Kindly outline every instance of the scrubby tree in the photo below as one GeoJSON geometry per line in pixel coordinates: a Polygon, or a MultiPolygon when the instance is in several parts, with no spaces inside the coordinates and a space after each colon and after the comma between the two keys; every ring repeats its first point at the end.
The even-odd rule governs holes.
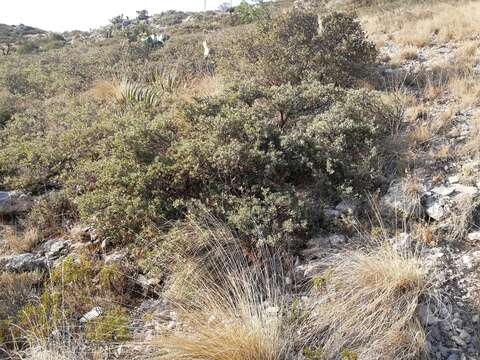
{"type": "Polygon", "coordinates": [[[374,44],[368,41],[359,23],[354,17],[340,13],[333,13],[326,16],[322,19],[322,30],[319,31],[318,15],[296,9],[284,14],[280,15],[271,20],[260,22],[254,29],[249,32],[234,35],[235,39],[228,39],[227,52],[219,61],[225,71],[241,78],[253,78],[266,85],[278,85],[284,83],[298,83],[307,78],[314,78],[326,83],[334,83],[338,85],[350,85],[355,78],[364,77],[368,68],[375,63],[377,52],[374,44]]]}

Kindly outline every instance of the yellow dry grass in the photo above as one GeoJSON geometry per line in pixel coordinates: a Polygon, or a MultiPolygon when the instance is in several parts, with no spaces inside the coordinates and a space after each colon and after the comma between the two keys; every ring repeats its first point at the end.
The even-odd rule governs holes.
{"type": "Polygon", "coordinates": [[[30,228],[22,232],[18,230],[15,226],[9,226],[5,225],[0,231],[3,242],[2,246],[6,251],[16,253],[22,253],[29,252],[33,249],[38,245],[42,238],[40,232],[35,228],[30,228]]]}
{"type": "Polygon", "coordinates": [[[178,96],[185,100],[190,100],[195,97],[206,96],[216,96],[220,94],[224,91],[224,83],[222,79],[218,76],[210,75],[206,75],[201,77],[192,79],[182,87],[178,89],[178,96]]]}
{"type": "Polygon", "coordinates": [[[364,13],[361,17],[362,22],[369,36],[376,42],[380,44],[386,41],[392,41],[400,44],[421,47],[434,43],[469,40],[478,35],[480,27],[480,1],[470,1],[468,2],[432,2],[409,4],[408,8],[400,7],[383,11],[379,8],[364,13]]]}
{"type": "Polygon", "coordinates": [[[474,159],[478,159],[480,154],[480,114],[476,114],[472,119],[470,123],[470,132],[468,140],[465,145],[462,153],[468,155],[474,159]]]}
{"type": "Polygon", "coordinates": [[[174,275],[174,279],[170,284],[169,298],[176,304],[186,330],[174,332],[158,338],[153,344],[159,349],[158,359],[192,360],[197,359],[220,360],[281,360],[291,348],[293,331],[285,319],[285,301],[282,283],[283,277],[269,266],[268,261],[256,264],[252,257],[246,257],[244,251],[238,246],[238,242],[225,226],[208,229],[200,225],[193,225],[196,229],[194,237],[199,239],[203,249],[208,248],[208,252],[199,259],[188,262],[188,266],[182,268],[180,274],[174,275]],[[183,286],[188,289],[186,295],[183,286]]]}
{"type": "Polygon", "coordinates": [[[92,97],[98,100],[104,101],[108,101],[113,99],[117,101],[121,101],[123,97],[120,89],[119,84],[113,82],[105,81],[97,81],[90,90],[87,91],[87,95],[92,97]]]}
{"type": "Polygon", "coordinates": [[[424,297],[432,296],[430,285],[420,259],[410,254],[400,253],[387,244],[383,244],[379,249],[349,251],[333,257],[329,271],[329,280],[326,301],[322,302],[317,311],[317,328],[326,330],[323,342],[324,355],[329,358],[343,349],[347,349],[357,355],[359,359],[381,359],[402,360],[416,358],[427,350],[425,334],[417,319],[417,307],[424,297]]]}

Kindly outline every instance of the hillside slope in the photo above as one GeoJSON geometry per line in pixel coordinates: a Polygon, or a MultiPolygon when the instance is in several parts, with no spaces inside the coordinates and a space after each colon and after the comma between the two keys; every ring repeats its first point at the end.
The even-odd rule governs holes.
{"type": "MultiPolygon", "coordinates": [[[[480,1],[339,2],[285,1],[240,6],[206,14],[170,11],[152,16],[142,10],[134,20],[117,15],[107,26],[85,33],[46,34],[0,57],[0,359],[145,359],[231,360],[480,359],[480,282],[479,151],[480,1]]],[[[11,40],[20,32],[23,40],[37,30],[0,26],[0,33],[11,40]]]]}

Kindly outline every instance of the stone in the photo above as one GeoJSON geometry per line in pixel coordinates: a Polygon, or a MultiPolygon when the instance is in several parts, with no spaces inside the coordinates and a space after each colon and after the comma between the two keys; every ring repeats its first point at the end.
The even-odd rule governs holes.
{"type": "Polygon", "coordinates": [[[102,250],[106,250],[111,244],[111,240],[107,238],[105,239],[101,242],[101,248],[102,250]]]}
{"type": "Polygon", "coordinates": [[[386,194],[381,198],[380,202],[380,206],[382,210],[392,213],[396,216],[409,217],[414,216],[418,216],[422,214],[423,210],[420,199],[413,195],[409,194],[408,190],[406,189],[406,185],[402,182],[393,182],[390,186],[386,194]]]}
{"type": "Polygon", "coordinates": [[[456,191],[463,194],[474,195],[475,195],[479,192],[478,191],[477,187],[472,186],[468,186],[460,184],[455,184],[454,186],[456,191]]]}
{"type": "Polygon", "coordinates": [[[391,243],[393,248],[397,251],[402,252],[410,250],[413,244],[413,241],[410,235],[406,233],[400,233],[399,235],[389,239],[388,241],[391,243]]]}
{"type": "Polygon", "coordinates": [[[147,289],[160,283],[160,279],[158,278],[148,278],[148,279],[143,275],[140,274],[136,279],[139,284],[143,287],[147,289]]]}
{"type": "Polygon", "coordinates": [[[457,345],[463,348],[466,348],[467,346],[466,342],[463,340],[458,336],[452,336],[452,338],[457,345]]]}
{"type": "Polygon", "coordinates": [[[439,202],[433,202],[431,205],[427,206],[427,207],[426,211],[428,216],[429,216],[433,219],[439,221],[443,219],[447,213],[443,205],[439,202]]]}
{"type": "Polygon", "coordinates": [[[338,234],[335,234],[328,236],[328,240],[331,245],[334,246],[338,246],[346,242],[346,238],[344,235],[338,234]]]}
{"type": "Polygon", "coordinates": [[[440,341],[441,339],[441,333],[438,327],[436,326],[432,326],[430,329],[430,333],[433,338],[437,341],[440,341]]]}
{"type": "Polygon", "coordinates": [[[31,253],[25,253],[25,254],[0,257],[0,271],[15,272],[28,272],[40,270],[43,270],[47,268],[47,260],[44,256],[35,255],[31,253]]]}
{"type": "Polygon", "coordinates": [[[455,176],[457,175],[448,177],[448,182],[452,184],[455,184],[459,182],[459,176],[455,176]]]}
{"type": "Polygon", "coordinates": [[[95,307],[91,310],[85,314],[80,318],[80,322],[82,323],[86,323],[91,321],[99,317],[103,314],[103,312],[102,308],[97,306],[98,307],[95,307]]]}
{"type": "Polygon", "coordinates": [[[6,192],[4,191],[0,191],[0,215],[9,215],[28,211],[32,208],[33,204],[33,198],[30,196],[19,191],[10,191],[6,192]]]}
{"type": "Polygon", "coordinates": [[[323,270],[325,269],[325,265],[324,261],[311,261],[307,263],[306,264],[300,265],[295,268],[295,273],[300,275],[302,277],[309,278],[314,276],[318,274],[323,270]]]}
{"type": "Polygon", "coordinates": [[[172,330],[176,328],[177,324],[178,323],[174,320],[173,320],[167,325],[166,329],[167,327],[167,330],[172,330]]]}
{"type": "Polygon", "coordinates": [[[466,342],[464,343],[469,343],[471,340],[471,336],[466,330],[462,329],[461,329],[458,336],[464,341],[466,342]]]}
{"type": "Polygon", "coordinates": [[[328,220],[334,220],[340,218],[342,214],[342,212],[336,209],[325,209],[324,211],[324,215],[327,221],[328,220]]]}
{"type": "Polygon", "coordinates": [[[433,325],[438,324],[439,320],[432,312],[430,308],[427,304],[421,304],[418,308],[417,310],[419,318],[420,321],[422,325],[426,326],[427,325],[433,325]]]}
{"type": "Polygon", "coordinates": [[[111,264],[118,263],[124,260],[126,256],[126,251],[116,251],[108,255],[105,255],[105,260],[104,258],[105,264],[109,265],[111,264]]]}
{"type": "Polygon", "coordinates": [[[61,255],[65,255],[68,251],[68,246],[69,242],[63,240],[53,239],[46,242],[46,243],[41,246],[41,250],[44,255],[50,260],[59,258],[61,255]]]}
{"type": "Polygon", "coordinates": [[[448,196],[452,194],[456,191],[455,187],[451,186],[449,187],[443,186],[440,186],[433,188],[431,191],[439,195],[444,196],[448,196]]]}
{"type": "Polygon", "coordinates": [[[469,236],[467,236],[470,241],[480,241],[480,231],[476,231],[478,232],[472,232],[467,235],[469,236]]]}

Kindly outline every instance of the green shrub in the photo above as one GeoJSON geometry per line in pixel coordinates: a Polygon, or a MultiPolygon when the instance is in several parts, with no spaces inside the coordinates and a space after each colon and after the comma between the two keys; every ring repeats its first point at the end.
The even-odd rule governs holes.
{"type": "Polygon", "coordinates": [[[27,54],[31,54],[37,52],[39,48],[36,44],[30,41],[26,41],[21,44],[21,45],[17,47],[17,53],[23,55],[27,54]]]}
{"type": "Polygon", "coordinates": [[[133,241],[179,217],[183,212],[197,202],[201,202],[245,236],[272,243],[293,234],[305,233],[321,222],[321,204],[342,194],[363,192],[379,172],[379,142],[385,135],[384,125],[388,109],[373,96],[364,91],[346,91],[312,82],[296,86],[286,85],[270,89],[267,93],[257,92],[259,98],[255,100],[255,91],[245,98],[251,105],[241,100],[246,92],[237,93],[233,90],[218,98],[199,98],[181,108],[182,118],[150,119],[137,116],[135,122],[125,121],[123,130],[116,133],[106,141],[105,153],[98,158],[81,162],[70,178],[70,187],[74,189],[83,222],[93,222],[101,235],[120,241],[133,241]],[[283,111],[285,117],[280,125],[279,118],[283,111]]]}
{"type": "Polygon", "coordinates": [[[61,235],[76,223],[78,216],[77,211],[74,205],[64,192],[60,191],[61,192],[50,192],[37,201],[30,212],[25,222],[27,226],[39,230],[44,238],[61,235]]]}
{"type": "Polygon", "coordinates": [[[331,83],[350,86],[355,78],[364,78],[368,74],[368,70],[376,60],[377,52],[374,45],[368,41],[358,21],[352,16],[340,13],[333,13],[326,16],[322,19],[322,29],[319,33],[318,15],[301,10],[293,10],[266,21],[262,21],[254,28],[228,38],[222,45],[227,49],[219,55],[218,61],[224,73],[243,79],[255,79],[259,82],[266,85],[276,85],[287,83],[297,84],[306,79],[316,79],[324,83],[331,83]]]}
{"type": "Polygon", "coordinates": [[[7,91],[0,91],[0,128],[4,127],[7,123],[12,117],[15,113],[17,109],[17,102],[16,98],[7,91]]]}
{"type": "Polygon", "coordinates": [[[242,24],[246,24],[250,23],[267,18],[268,14],[266,7],[262,0],[258,0],[253,4],[249,4],[246,0],[242,0],[239,5],[232,10],[239,15],[240,21],[242,24]]]}
{"type": "Polygon", "coordinates": [[[129,320],[127,312],[120,308],[115,308],[102,315],[94,321],[87,323],[85,331],[85,335],[88,340],[99,342],[97,341],[125,341],[131,338],[130,330],[128,327],[129,320]]]}
{"type": "Polygon", "coordinates": [[[372,66],[375,62],[378,55],[378,51],[373,43],[367,41],[365,33],[362,29],[360,23],[355,17],[342,13],[333,13],[323,18],[322,23],[322,31],[319,38],[319,48],[317,53],[319,68],[317,68],[319,78],[324,82],[330,82],[342,85],[351,85],[354,79],[363,78],[367,77],[372,66]]]}

